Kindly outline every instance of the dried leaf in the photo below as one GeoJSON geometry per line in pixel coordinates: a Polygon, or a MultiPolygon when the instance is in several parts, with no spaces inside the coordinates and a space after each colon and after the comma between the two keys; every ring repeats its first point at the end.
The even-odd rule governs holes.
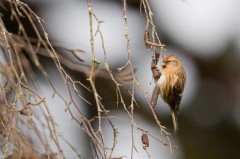
{"type": "Polygon", "coordinates": [[[145,132],[144,134],[143,132],[142,136],[141,140],[142,139],[143,148],[145,151],[148,146],[149,148],[149,141],[148,136],[145,132]]]}

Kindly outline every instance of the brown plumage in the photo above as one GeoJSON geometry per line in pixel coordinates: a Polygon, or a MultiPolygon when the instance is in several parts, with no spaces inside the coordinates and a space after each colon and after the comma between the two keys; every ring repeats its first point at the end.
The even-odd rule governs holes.
{"type": "Polygon", "coordinates": [[[179,107],[182,97],[182,93],[183,93],[186,81],[186,77],[185,72],[183,66],[181,62],[176,56],[172,55],[168,55],[163,58],[162,65],[161,63],[162,68],[161,72],[162,74],[157,83],[160,89],[160,94],[163,100],[170,106],[174,129],[174,131],[176,134],[178,129],[177,116],[179,111],[179,107]]]}

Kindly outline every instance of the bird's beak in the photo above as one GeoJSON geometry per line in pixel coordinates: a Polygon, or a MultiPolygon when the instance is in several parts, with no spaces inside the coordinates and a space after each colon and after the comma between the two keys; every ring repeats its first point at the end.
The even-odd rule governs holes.
{"type": "Polygon", "coordinates": [[[161,63],[162,68],[165,68],[167,63],[166,62],[162,62],[162,65],[161,63]]]}

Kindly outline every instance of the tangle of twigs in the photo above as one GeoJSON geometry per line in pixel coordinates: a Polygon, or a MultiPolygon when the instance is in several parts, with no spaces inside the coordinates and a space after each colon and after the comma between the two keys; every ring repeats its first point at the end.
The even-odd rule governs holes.
{"type": "MultiPolygon", "coordinates": [[[[59,44],[50,41],[43,25],[44,21],[25,3],[18,0],[10,0],[6,2],[9,6],[11,20],[17,23],[18,27],[18,33],[10,33],[6,27],[1,15],[0,16],[0,46],[3,51],[2,54],[6,61],[0,59],[0,73],[1,77],[0,88],[0,122],[1,146],[3,154],[3,158],[17,158],[26,156],[39,159],[56,157],[65,159],[66,157],[60,144],[60,140],[65,141],[80,159],[82,156],[67,140],[56,131],[56,124],[47,104],[46,97],[39,95],[37,88],[31,84],[36,82],[37,77],[33,68],[37,68],[49,83],[53,91],[53,96],[59,97],[66,107],[65,109],[68,114],[88,136],[91,142],[93,150],[93,156],[98,158],[111,159],[115,150],[118,139],[117,137],[118,129],[111,119],[111,115],[102,102],[102,98],[96,86],[95,77],[100,77],[111,80],[116,85],[117,105],[120,102],[130,119],[131,123],[131,142],[132,146],[131,151],[131,159],[134,155],[134,152],[138,152],[135,142],[135,130],[139,131],[143,133],[142,141],[145,149],[150,146],[148,136],[158,141],[172,150],[172,146],[169,138],[169,134],[164,126],[160,123],[152,106],[157,101],[156,96],[149,105],[152,115],[162,134],[166,136],[169,142],[164,142],[142,128],[140,128],[134,118],[134,111],[137,105],[135,93],[137,87],[147,101],[146,94],[137,80],[135,76],[135,70],[131,58],[131,47],[128,26],[127,1],[123,0],[123,16],[125,31],[126,50],[128,58],[126,64],[118,69],[118,72],[113,72],[108,63],[107,54],[104,41],[104,36],[101,30],[101,25],[103,21],[95,14],[90,0],[87,0],[89,20],[90,38],[92,60],[90,66],[84,63],[82,56],[83,50],[72,48],[66,48],[59,44]],[[41,62],[41,57],[47,57],[53,62],[61,77],[67,94],[63,95],[57,91],[44,66],[41,62]],[[84,114],[73,97],[75,95],[81,100],[90,105],[96,105],[97,115],[89,120],[84,114]],[[111,127],[114,138],[112,146],[110,148],[106,146],[102,129],[102,119],[107,121],[111,127]],[[102,47],[104,54],[104,68],[98,69],[99,62],[96,58],[95,51],[95,36],[100,36],[102,47]],[[38,138],[34,139],[41,144],[44,150],[44,154],[41,154],[32,147],[32,139],[25,136],[20,127],[26,128],[38,138]],[[79,72],[85,75],[86,79],[85,81],[75,80],[66,69],[79,72]],[[84,89],[93,95],[95,103],[92,103],[83,97],[79,88],[84,89]],[[36,37],[29,37],[27,31],[22,22],[23,18],[28,21],[36,37]],[[77,60],[75,61],[70,60],[55,50],[56,48],[67,51],[77,60]],[[49,142],[43,134],[44,131],[48,131],[53,142],[57,152],[53,152],[54,148],[50,146],[49,142]],[[122,89],[126,90],[130,97],[130,105],[128,105],[122,94],[122,89]],[[34,108],[40,111],[45,121],[40,121],[34,108]],[[93,126],[94,121],[98,122],[97,131],[93,126]],[[93,22],[97,24],[97,29],[94,31],[93,22]],[[42,125],[42,128],[38,126],[39,121],[42,125]],[[88,82],[90,86],[85,85],[86,81],[88,82]]],[[[154,51],[151,67],[155,81],[161,76],[156,66],[160,55],[159,51],[164,50],[164,45],[160,42],[152,16],[153,14],[149,5],[148,0],[141,0],[141,7],[143,7],[146,17],[146,30],[144,34],[144,40],[146,48],[149,52],[152,48],[154,51]],[[147,31],[151,29],[151,34],[147,31]]],[[[0,1],[0,7],[6,7],[0,1]]]]}

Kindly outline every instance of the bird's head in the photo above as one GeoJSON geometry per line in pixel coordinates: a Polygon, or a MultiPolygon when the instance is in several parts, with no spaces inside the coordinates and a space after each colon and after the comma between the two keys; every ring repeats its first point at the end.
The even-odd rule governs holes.
{"type": "Polygon", "coordinates": [[[179,66],[180,61],[179,60],[176,56],[172,55],[167,55],[163,57],[162,65],[161,63],[162,69],[163,69],[171,67],[175,67],[179,66]]]}

